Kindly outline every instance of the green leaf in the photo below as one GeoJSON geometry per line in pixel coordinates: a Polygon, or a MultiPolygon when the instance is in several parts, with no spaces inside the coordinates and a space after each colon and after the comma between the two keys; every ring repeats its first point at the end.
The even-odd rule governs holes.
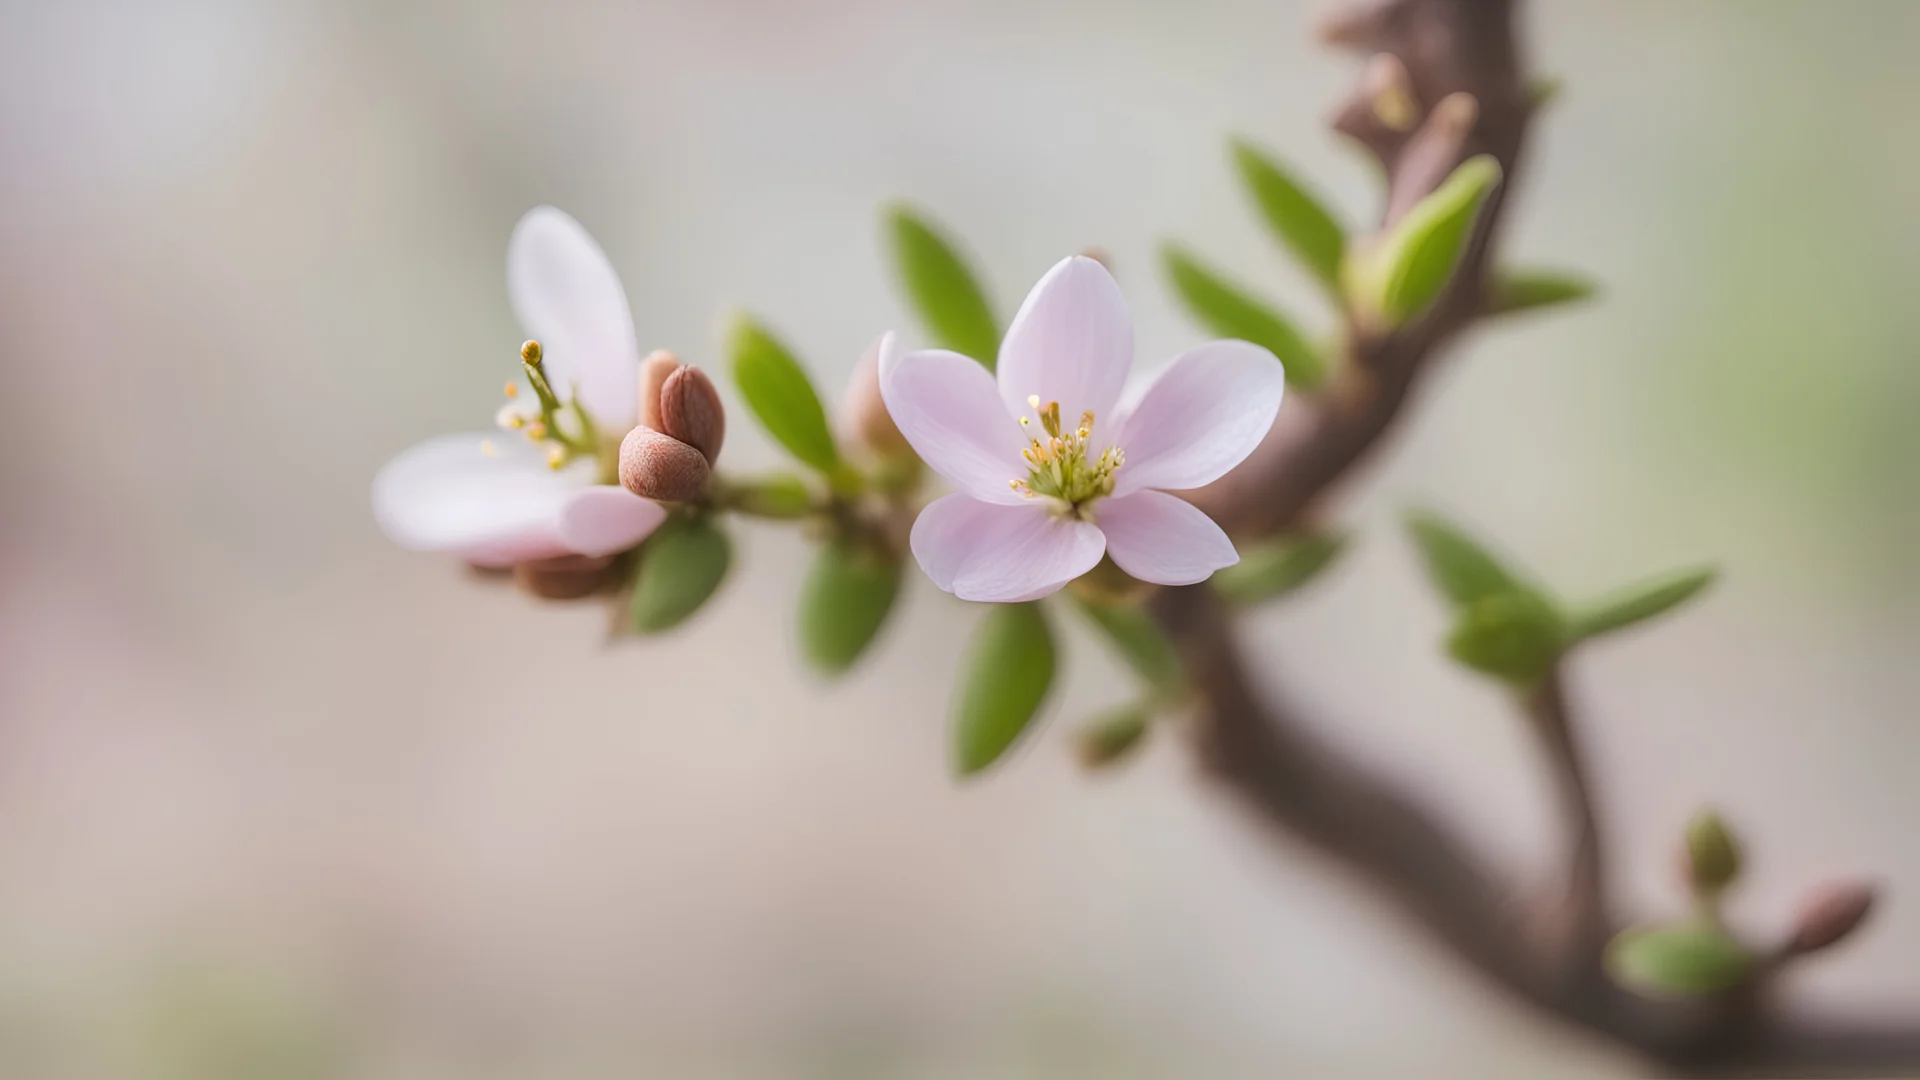
{"type": "Polygon", "coordinates": [[[1596,601],[1578,606],[1571,617],[1574,635],[1583,640],[1650,620],[1679,606],[1700,593],[1716,579],[1718,567],[1706,566],[1678,571],[1629,586],[1596,601]]]}
{"type": "Polygon", "coordinates": [[[716,490],[716,501],[725,507],[750,516],[788,520],[806,517],[816,509],[816,500],[811,488],[803,477],[790,473],[775,473],[727,484],[724,491],[716,490]]]}
{"type": "Polygon", "coordinates": [[[1503,269],[1497,273],[1493,282],[1488,311],[1493,315],[1513,314],[1581,301],[1591,297],[1596,289],[1590,279],[1566,272],[1542,269],[1503,269]]]}
{"type": "Polygon", "coordinates": [[[1090,598],[1074,592],[1073,602],[1103,634],[1118,654],[1137,674],[1159,700],[1180,696],[1185,690],[1185,672],[1177,651],[1157,622],[1136,602],[1114,599],[1090,598]]]}
{"type": "Polygon", "coordinates": [[[1633,927],[1619,934],[1607,949],[1606,966],[1616,981],[1631,989],[1662,997],[1693,997],[1726,991],[1745,981],[1756,969],[1755,954],[1725,930],[1704,922],[1633,927]]]}
{"type": "Polygon", "coordinates": [[[1210,582],[1218,593],[1237,606],[1250,606],[1279,599],[1302,588],[1331,566],[1347,549],[1347,537],[1342,534],[1308,534],[1269,541],[1241,548],[1241,562],[1216,573],[1210,582]]]}
{"type": "Polygon", "coordinates": [[[630,625],[637,633],[648,634],[670,630],[695,613],[715,593],[727,574],[731,559],[731,544],[708,518],[676,515],[663,524],[643,545],[628,608],[630,625]]]}
{"type": "Polygon", "coordinates": [[[1455,273],[1479,211],[1502,177],[1499,164],[1490,155],[1479,155],[1463,163],[1438,188],[1414,205],[1373,248],[1348,260],[1343,277],[1348,295],[1363,309],[1375,312],[1391,327],[1401,326],[1424,312],[1436,300],[1455,273]]]}
{"type": "Polygon", "coordinates": [[[803,367],[786,347],[750,317],[742,315],[734,324],[727,347],[736,386],[761,425],[798,460],[830,476],[841,477],[847,472],[827,420],[826,413],[803,367]]]}
{"type": "Polygon", "coordinates": [[[903,569],[901,561],[845,541],[837,541],[822,547],[803,586],[799,608],[799,636],[804,656],[815,669],[832,676],[850,669],[876,637],[892,609],[899,590],[903,569]]]}
{"type": "Polygon", "coordinates": [[[1346,246],[1345,231],[1323,203],[1272,159],[1244,140],[1233,140],[1232,153],[1242,179],[1274,234],[1337,299],[1341,290],[1341,266],[1346,246]]]}
{"type": "Polygon", "coordinates": [[[1039,603],[993,605],[977,628],[957,686],[952,719],[954,766],[959,776],[974,775],[994,763],[1027,730],[1046,698],[1055,673],[1055,649],[1052,633],[1039,603]]]}
{"type": "Polygon", "coordinates": [[[1415,510],[1406,515],[1406,525],[1426,564],[1430,579],[1447,598],[1457,605],[1465,605],[1494,594],[1526,590],[1524,583],[1481,544],[1463,530],[1431,511],[1415,510]]]}
{"type": "Polygon", "coordinates": [[[991,370],[995,367],[1000,337],[992,309],[977,279],[953,244],[929,220],[910,207],[897,204],[886,213],[886,226],[896,269],[907,294],[932,338],[941,346],[971,357],[991,370]]]}
{"type": "Polygon", "coordinates": [[[1282,314],[1208,268],[1182,246],[1170,242],[1162,248],[1163,265],[1171,283],[1193,317],[1211,332],[1225,337],[1245,340],[1269,349],[1281,360],[1289,383],[1307,389],[1324,380],[1326,363],[1320,354],[1282,314]]]}
{"type": "Polygon", "coordinates": [[[1094,718],[1075,733],[1076,750],[1082,763],[1089,768],[1105,767],[1116,763],[1130,754],[1141,745],[1151,723],[1152,711],[1147,703],[1133,703],[1117,707],[1094,718]]]}
{"type": "Polygon", "coordinates": [[[1741,872],[1743,860],[1741,844],[1717,812],[1702,809],[1689,823],[1684,834],[1684,846],[1690,883],[1697,894],[1707,896],[1718,894],[1734,882],[1741,872]]]}
{"type": "Polygon", "coordinates": [[[1455,659],[1476,670],[1521,686],[1531,685],[1547,674],[1564,652],[1569,639],[1561,616],[1546,599],[1531,591],[1515,591],[1485,596],[1467,605],[1446,643],[1449,652],[1455,659]]]}

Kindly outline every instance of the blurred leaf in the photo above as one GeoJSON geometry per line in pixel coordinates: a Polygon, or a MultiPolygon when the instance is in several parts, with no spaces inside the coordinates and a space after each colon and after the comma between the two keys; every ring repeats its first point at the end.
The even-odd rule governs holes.
{"type": "Polygon", "coordinates": [[[1362,309],[1377,312],[1390,328],[1403,325],[1424,312],[1441,293],[1454,274],[1479,211],[1500,180],[1501,168],[1493,157],[1481,154],[1461,164],[1440,187],[1415,204],[1371,249],[1349,260],[1344,275],[1347,293],[1362,309]]]}
{"type": "Polygon", "coordinates": [[[986,294],[953,244],[929,220],[912,208],[900,204],[887,211],[886,224],[896,269],[909,298],[936,344],[973,358],[992,371],[995,366],[1000,337],[986,294]]]}
{"type": "Polygon", "coordinates": [[[1739,985],[1755,970],[1755,956],[1725,930],[1701,921],[1677,924],[1635,927],[1622,932],[1609,946],[1606,959],[1608,970],[1617,982],[1631,989],[1662,997],[1687,997],[1713,994],[1739,985]]]}
{"type": "Polygon", "coordinates": [[[735,323],[727,346],[736,387],[764,428],[800,461],[832,477],[843,478],[846,472],[822,405],[803,367],[786,347],[750,317],[742,315],[735,323]]]}
{"type": "Polygon", "coordinates": [[[778,519],[793,519],[807,516],[815,508],[814,493],[803,477],[788,473],[777,473],[734,483],[727,493],[730,506],[750,515],[778,519]]]}
{"type": "Polygon", "coordinates": [[[1593,295],[1595,287],[1589,279],[1568,272],[1540,269],[1504,269],[1495,274],[1488,311],[1489,315],[1506,315],[1585,300],[1593,295]]]}
{"type": "Polygon", "coordinates": [[[1526,590],[1526,586],[1482,545],[1463,530],[1431,511],[1415,510],[1406,515],[1406,524],[1412,538],[1424,558],[1430,579],[1447,598],[1457,605],[1465,605],[1494,594],[1526,590]]]}
{"type": "Polygon", "coordinates": [[[831,676],[849,670],[876,637],[893,607],[902,578],[902,562],[845,541],[835,541],[822,547],[804,584],[799,607],[799,637],[805,657],[814,668],[831,676]]]}
{"type": "Polygon", "coordinates": [[[1529,104],[1536,110],[1556,102],[1564,91],[1565,81],[1561,76],[1541,75],[1530,79],[1526,85],[1525,91],[1529,104]]]}
{"type": "Polygon", "coordinates": [[[1027,730],[1048,694],[1055,672],[1055,649],[1051,630],[1039,603],[992,605],[977,628],[960,676],[953,713],[954,766],[959,776],[974,775],[994,763],[1027,730]]]}
{"type": "Polygon", "coordinates": [[[629,603],[630,625],[641,634],[657,633],[673,628],[699,610],[718,589],[730,567],[731,545],[709,518],[673,515],[644,543],[629,603]]]}
{"type": "Polygon", "coordinates": [[[1158,624],[1138,603],[1118,599],[1090,598],[1076,592],[1071,594],[1075,604],[1103,634],[1119,655],[1140,677],[1157,698],[1164,699],[1180,696],[1185,690],[1185,672],[1177,651],[1158,624]]]}
{"type": "Polygon", "coordinates": [[[1288,382],[1304,389],[1321,383],[1325,376],[1325,362],[1320,354],[1283,315],[1201,264],[1192,254],[1178,244],[1168,243],[1162,249],[1163,262],[1170,281],[1192,316],[1212,333],[1255,343],[1269,349],[1281,360],[1288,382]]]}
{"type": "Polygon", "coordinates": [[[1244,547],[1238,564],[1217,572],[1211,580],[1214,589],[1236,606],[1251,606],[1287,596],[1313,581],[1345,552],[1348,538],[1342,534],[1309,534],[1282,538],[1244,547]]]}
{"type": "Polygon", "coordinates": [[[1341,291],[1341,266],[1346,244],[1345,232],[1328,208],[1276,162],[1247,141],[1234,139],[1232,147],[1235,162],[1243,181],[1273,233],[1337,299],[1341,291]]]}
{"type": "Polygon", "coordinates": [[[1447,641],[1448,651],[1455,659],[1476,670],[1519,685],[1530,685],[1546,675],[1565,650],[1568,637],[1561,617],[1547,599],[1527,590],[1486,595],[1466,606],[1447,641]]]}
{"type": "Polygon", "coordinates": [[[1721,817],[1713,810],[1702,810],[1689,822],[1684,835],[1684,849],[1686,854],[1689,883],[1697,894],[1710,896],[1723,890],[1736,880],[1742,868],[1742,849],[1737,839],[1721,817]]]}
{"type": "Polygon", "coordinates": [[[1093,768],[1109,766],[1128,756],[1142,744],[1152,719],[1151,707],[1145,703],[1134,703],[1117,707],[1096,717],[1075,733],[1076,751],[1083,765],[1093,768]]]}
{"type": "Polygon", "coordinates": [[[1702,592],[1717,577],[1717,567],[1707,566],[1678,571],[1629,586],[1599,600],[1576,607],[1571,619],[1574,636],[1583,639],[1611,632],[1654,618],[1675,608],[1702,592]]]}

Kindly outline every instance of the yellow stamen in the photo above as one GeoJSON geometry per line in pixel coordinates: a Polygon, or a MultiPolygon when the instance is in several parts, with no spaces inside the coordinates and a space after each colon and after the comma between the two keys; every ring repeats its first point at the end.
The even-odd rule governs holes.
{"type": "Polygon", "coordinates": [[[541,344],[536,340],[528,340],[523,343],[521,350],[521,356],[524,363],[531,367],[537,368],[542,364],[543,352],[541,344]]]}
{"type": "Polygon", "coordinates": [[[519,394],[518,383],[510,381],[505,384],[504,391],[505,396],[510,399],[517,398],[519,394]]]}

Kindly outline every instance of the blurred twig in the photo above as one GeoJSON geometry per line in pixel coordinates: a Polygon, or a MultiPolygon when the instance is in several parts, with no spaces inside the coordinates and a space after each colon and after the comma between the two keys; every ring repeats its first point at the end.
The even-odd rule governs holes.
{"type": "MultiPolygon", "coordinates": [[[[1920,1020],[1877,1027],[1792,1016],[1769,1006],[1766,986],[1745,986],[1718,998],[1662,1003],[1632,995],[1604,977],[1601,956],[1616,924],[1605,894],[1600,826],[1558,671],[1528,700],[1573,834],[1567,889],[1547,907],[1515,896],[1453,827],[1386,778],[1363,768],[1317,739],[1292,702],[1257,694],[1248,680],[1228,610],[1205,586],[1163,590],[1154,600],[1155,613],[1178,643],[1202,705],[1195,736],[1202,765],[1267,823],[1341,861],[1465,963],[1522,1003],[1673,1073],[1732,1077],[1874,1075],[1920,1072],[1920,1020]]],[[[1388,179],[1389,217],[1427,192],[1469,155],[1488,152],[1501,162],[1506,178],[1484,211],[1453,283],[1425,317],[1390,333],[1351,328],[1342,376],[1227,479],[1193,497],[1231,532],[1244,537],[1270,536],[1301,525],[1315,505],[1385,442],[1421,377],[1483,308],[1493,249],[1534,107],[1516,47],[1515,0],[1389,0],[1342,13],[1327,24],[1326,39],[1372,58],[1358,95],[1337,114],[1334,125],[1377,155],[1388,179]],[[1383,89],[1397,94],[1390,109],[1379,107],[1383,89]],[[1398,114],[1410,103],[1418,123],[1398,114]]]]}

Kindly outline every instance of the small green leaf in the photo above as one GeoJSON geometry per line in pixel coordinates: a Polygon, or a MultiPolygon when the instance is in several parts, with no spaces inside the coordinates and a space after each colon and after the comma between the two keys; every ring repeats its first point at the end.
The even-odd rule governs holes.
{"type": "Polygon", "coordinates": [[[1233,140],[1232,147],[1235,162],[1242,179],[1274,234],[1337,299],[1341,289],[1341,265],[1346,245],[1345,231],[1324,204],[1272,159],[1244,140],[1233,140]]]}
{"type": "Polygon", "coordinates": [[[846,471],[822,405],[803,367],[784,345],[747,315],[735,321],[727,347],[735,384],[762,426],[800,461],[830,476],[843,476],[846,471]]]}
{"type": "Polygon", "coordinates": [[[1756,969],[1755,954],[1725,930],[1704,922],[1633,927],[1619,934],[1607,949],[1606,966],[1616,981],[1628,988],[1659,997],[1693,997],[1726,991],[1745,981],[1756,969]]]}
{"type": "Polygon", "coordinates": [[[807,516],[816,509],[814,492],[803,477],[789,473],[777,473],[731,483],[722,491],[716,491],[716,500],[726,507],[747,515],[775,519],[795,519],[807,516]]]}
{"type": "Polygon", "coordinates": [[[1159,700],[1178,697],[1185,690],[1185,673],[1178,652],[1157,622],[1136,602],[1114,599],[1092,598],[1076,593],[1071,595],[1076,607],[1083,612],[1159,700]]]}
{"type": "Polygon", "coordinates": [[[1475,670],[1523,686],[1532,685],[1545,675],[1564,652],[1568,640],[1563,620],[1549,601],[1532,591],[1515,591],[1484,596],[1466,606],[1446,643],[1451,656],[1475,670]]]}
{"type": "Polygon", "coordinates": [[[1540,269],[1503,269],[1497,273],[1491,287],[1489,314],[1502,315],[1518,313],[1585,300],[1593,295],[1596,286],[1588,279],[1568,272],[1540,269]]]}
{"type": "Polygon", "coordinates": [[[993,605],[977,627],[957,685],[952,724],[955,771],[960,776],[974,775],[994,763],[1027,730],[1048,694],[1055,671],[1055,649],[1051,630],[1039,603],[993,605]]]}
{"type": "Polygon", "coordinates": [[[1133,703],[1118,707],[1094,718],[1075,733],[1076,751],[1082,763],[1089,768],[1100,768],[1115,764],[1141,746],[1152,719],[1151,707],[1144,703],[1133,703]]]}
{"type": "Polygon", "coordinates": [[[1556,102],[1564,91],[1565,82],[1562,77],[1551,75],[1541,75],[1530,79],[1524,88],[1525,95],[1530,106],[1537,110],[1556,102]]]}
{"type": "Polygon", "coordinates": [[[1364,310],[1377,313],[1391,328],[1401,326],[1424,312],[1434,302],[1454,275],[1479,211],[1502,177],[1500,166],[1490,155],[1481,155],[1464,162],[1437,189],[1418,202],[1369,251],[1354,250],[1342,273],[1347,295],[1364,310]]]}
{"type": "Polygon", "coordinates": [[[1332,565],[1346,551],[1347,537],[1342,534],[1308,534],[1263,542],[1242,548],[1240,563],[1216,573],[1211,580],[1213,588],[1233,604],[1245,607],[1276,600],[1304,587],[1332,565]]]}
{"type": "Polygon", "coordinates": [[[908,206],[899,205],[887,210],[886,225],[896,269],[908,296],[930,335],[939,345],[975,359],[991,371],[995,366],[1000,337],[990,304],[976,277],[954,246],[929,220],[908,206]]]}
{"type": "Polygon", "coordinates": [[[1712,810],[1702,810],[1688,823],[1684,838],[1689,883],[1697,894],[1707,896],[1718,894],[1738,878],[1743,862],[1741,845],[1723,819],[1712,810]]]}
{"type": "Polygon", "coordinates": [[[1675,572],[1627,587],[1599,600],[1576,607],[1571,620],[1575,636],[1582,639],[1594,637],[1649,620],[1677,607],[1697,595],[1713,582],[1718,572],[1716,567],[1700,567],[1675,572]]]}
{"type": "Polygon", "coordinates": [[[707,518],[676,515],[663,524],[643,545],[629,602],[630,625],[637,633],[650,634],[672,629],[696,612],[714,594],[726,576],[732,556],[729,540],[707,518]]]}
{"type": "Polygon", "coordinates": [[[820,550],[803,587],[799,608],[799,636],[804,656],[813,667],[825,674],[836,675],[850,669],[879,633],[893,607],[902,578],[902,562],[843,540],[827,544],[820,550]]]}
{"type": "Polygon", "coordinates": [[[1325,378],[1325,361],[1319,353],[1283,315],[1199,262],[1196,257],[1178,244],[1168,243],[1162,249],[1163,264],[1171,283],[1192,316],[1212,333],[1248,341],[1269,349],[1281,360],[1288,382],[1304,389],[1319,384],[1325,378]]]}
{"type": "Polygon", "coordinates": [[[1482,545],[1463,530],[1430,511],[1417,509],[1406,516],[1406,526],[1425,560],[1430,579],[1447,598],[1457,605],[1465,605],[1494,594],[1525,590],[1526,586],[1482,545]]]}

